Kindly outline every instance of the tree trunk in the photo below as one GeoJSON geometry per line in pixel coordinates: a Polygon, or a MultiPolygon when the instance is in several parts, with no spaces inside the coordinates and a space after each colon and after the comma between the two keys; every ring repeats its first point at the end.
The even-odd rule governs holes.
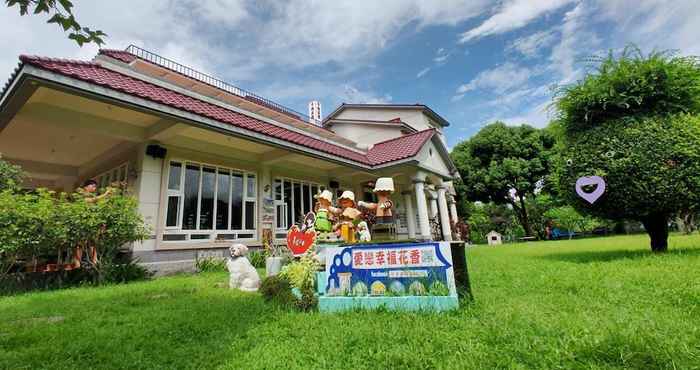
{"type": "Polygon", "coordinates": [[[650,244],[652,252],[662,253],[668,251],[668,215],[660,214],[653,214],[641,220],[650,238],[650,244]]]}
{"type": "Polygon", "coordinates": [[[528,217],[525,202],[522,196],[519,196],[520,205],[520,209],[521,219],[522,225],[526,234],[526,236],[533,236],[533,234],[530,223],[528,217]]]}

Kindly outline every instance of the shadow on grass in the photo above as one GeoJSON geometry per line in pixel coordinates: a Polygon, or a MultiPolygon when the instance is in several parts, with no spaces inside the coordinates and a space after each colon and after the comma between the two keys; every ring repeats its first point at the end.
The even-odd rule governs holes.
{"type": "Polygon", "coordinates": [[[700,255],[700,249],[696,248],[674,248],[663,254],[656,254],[648,250],[618,250],[602,251],[558,252],[554,249],[552,254],[545,255],[540,257],[544,259],[576,263],[607,262],[628,259],[630,260],[644,258],[652,256],[679,256],[677,255],[689,256],[700,255]]]}

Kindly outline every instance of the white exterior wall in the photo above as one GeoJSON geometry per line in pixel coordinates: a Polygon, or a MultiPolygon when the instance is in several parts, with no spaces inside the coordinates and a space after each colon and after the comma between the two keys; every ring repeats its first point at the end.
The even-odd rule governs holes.
{"type": "Polygon", "coordinates": [[[346,123],[333,123],[332,130],[339,135],[354,141],[360,146],[364,146],[376,144],[376,143],[402,136],[401,127],[398,123],[396,127],[392,127],[366,124],[346,123]]]}
{"type": "Polygon", "coordinates": [[[164,182],[162,176],[164,159],[158,159],[145,155],[146,145],[139,146],[136,161],[136,168],[137,178],[133,187],[133,191],[138,200],[138,208],[151,232],[147,239],[139,243],[134,243],[134,251],[152,250],[156,249],[156,236],[161,226],[159,217],[161,201],[161,184],[164,182]]]}
{"type": "MultiPolygon", "coordinates": [[[[406,109],[398,109],[378,108],[365,107],[361,108],[346,108],[334,118],[343,119],[372,120],[379,121],[387,121],[398,117],[410,126],[419,131],[425,130],[434,127],[430,123],[428,118],[418,109],[414,110],[406,109]]],[[[436,127],[440,130],[440,126],[436,127]]]]}

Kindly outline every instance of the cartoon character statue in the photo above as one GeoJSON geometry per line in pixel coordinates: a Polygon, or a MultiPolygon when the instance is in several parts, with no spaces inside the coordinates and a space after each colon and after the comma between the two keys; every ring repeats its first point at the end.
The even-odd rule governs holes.
{"type": "Polygon", "coordinates": [[[359,237],[359,241],[363,242],[367,242],[371,241],[371,235],[366,221],[360,221],[357,226],[359,237]]]}
{"type": "Polygon", "coordinates": [[[353,191],[344,191],[339,199],[339,204],[341,207],[339,214],[340,219],[339,223],[335,226],[335,230],[343,240],[348,243],[352,243],[356,242],[356,228],[355,223],[361,213],[360,211],[355,208],[355,197],[353,191]]]}
{"type": "Polygon", "coordinates": [[[393,223],[393,217],[392,213],[393,203],[390,198],[391,195],[394,191],[394,186],[393,179],[388,177],[386,177],[377,179],[374,190],[378,200],[377,203],[366,202],[362,201],[358,202],[359,206],[370,210],[374,210],[376,215],[376,224],[393,223]]]}
{"type": "Polygon", "coordinates": [[[328,190],[323,190],[320,194],[316,195],[317,202],[316,219],[314,225],[315,230],[320,233],[326,233],[331,232],[333,228],[333,224],[331,220],[333,214],[340,213],[339,209],[332,206],[332,193],[328,190]]]}

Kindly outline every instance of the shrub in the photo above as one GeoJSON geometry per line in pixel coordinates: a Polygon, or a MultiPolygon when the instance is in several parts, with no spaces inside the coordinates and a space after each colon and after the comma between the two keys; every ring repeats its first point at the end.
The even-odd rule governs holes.
{"type": "Polygon", "coordinates": [[[313,254],[307,253],[302,256],[298,261],[294,261],[284,266],[280,273],[281,276],[289,281],[293,287],[297,288],[301,291],[309,290],[313,291],[317,271],[319,270],[320,264],[313,254]]]}
{"type": "Polygon", "coordinates": [[[258,268],[263,268],[265,267],[265,263],[266,257],[264,253],[259,251],[252,251],[247,256],[253,267],[258,268]]]}
{"type": "Polygon", "coordinates": [[[226,260],[221,258],[213,257],[207,257],[201,258],[196,260],[195,267],[198,272],[223,272],[227,271],[226,260]]]}
{"type": "Polygon", "coordinates": [[[295,307],[297,299],[292,292],[292,286],[288,279],[278,275],[264,278],[259,289],[259,291],[262,295],[265,301],[283,307],[288,308],[295,307]]]}
{"type": "Polygon", "coordinates": [[[313,310],[317,307],[318,303],[318,299],[316,296],[314,291],[310,289],[306,289],[301,291],[301,297],[296,299],[295,304],[296,308],[302,311],[309,311],[313,310]]]}
{"type": "Polygon", "coordinates": [[[138,211],[136,199],[115,189],[113,195],[101,199],[95,203],[88,203],[78,194],[68,195],[64,193],[57,195],[46,190],[39,189],[33,192],[21,193],[10,190],[0,191],[0,269],[0,278],[11,271],[12,267],[21,261],[29,262],[42,255],[52,256],[59,265],[67,262],[72,249],[94,247],[98,258],[95,263],[89,262],[84,266],[95,283],[103,282],[104,268],[110,264],[125,244],[144,239],[148,232],[138,211]]]}
{"type": "Polygon", "coordinates": [[[133,259],[130,259],[122,263],[110,263],[106,265],[104,275],[104,281],[111,283],[125,283],[133,281],[140,281],[149,279],[152,275],[152,272],[145,267],[139,264],[137,260],[133,259]]]}

